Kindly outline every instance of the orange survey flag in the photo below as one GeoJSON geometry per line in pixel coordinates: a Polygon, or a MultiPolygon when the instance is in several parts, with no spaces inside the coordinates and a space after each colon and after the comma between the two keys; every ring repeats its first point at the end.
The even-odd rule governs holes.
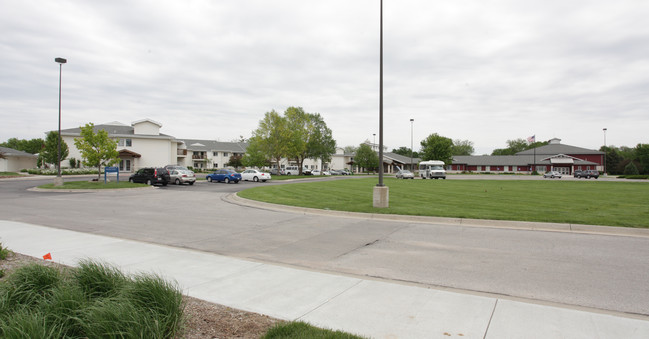
{"type": "Polygon", "coordinates": [[[46,253],[48,254],[43,255],[43,259],[46,260],[52,260],[52,258],[51,253],[46,253]]]}

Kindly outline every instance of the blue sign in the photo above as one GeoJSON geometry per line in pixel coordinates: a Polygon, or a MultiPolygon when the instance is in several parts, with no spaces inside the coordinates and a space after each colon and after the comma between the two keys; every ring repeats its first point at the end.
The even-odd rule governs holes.
{"type": "Polygon", "coordinates": [[[106,166],[104,172],[105,185],[107,182],[107,173],[117,173],[117,181],[119,184],[119,168],[117,167],[110,167],[106,166]]]}

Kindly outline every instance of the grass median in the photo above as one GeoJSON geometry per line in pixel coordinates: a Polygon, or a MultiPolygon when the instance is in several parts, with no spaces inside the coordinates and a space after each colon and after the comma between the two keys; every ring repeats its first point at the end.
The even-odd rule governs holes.
{"type": "Polygon", "coordinates": [[[356,212],[447,217],[565,223],[649,228],[649,187],[646,183],[626,182],[545,180],[541,181],[515,180],[401,180],[387,177],[384,182],[389,188],[389,208],[377,209],[372,207],[373,188],[377,182],[376,177],[366,179],[343,180],[257,187],[239,192],[239,196],[249,199],[285,205],[356,212]]]}

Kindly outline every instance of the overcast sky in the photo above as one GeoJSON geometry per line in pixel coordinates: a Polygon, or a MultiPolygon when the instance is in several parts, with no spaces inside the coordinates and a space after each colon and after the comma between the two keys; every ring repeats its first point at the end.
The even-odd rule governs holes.
{"type": "MultiPolygon", "coordinates": [[[[66,57],[62,78],[62,128],[73,128],[92,122],[99,124],[116,120],[127,124],[147,117],[163,124],[161,132],[179,138],[230,140],[250,136],[265,112],[296,106],[323,116],[341,148],[378,137],[379,79],[379,0],[277,0],[131,1],[0,0],[0,140],[43,138],[46,131],[58,129],[58,67],[53,58],[66,57]]],[[[414,146],[431,133],[474,142],[477,154],[490,153],[493,148],[506,148],[506,140],[536,136],[538,141],[561,137],[562,143],[593,149],[603,146],[605,127],[607,145],[632,146],[649,141],[649,1],[643,0],[515,0],[473,1],[384,0],[384,143],[388,148],[411,147],[411,118],[414,119],[414,146]]]]}

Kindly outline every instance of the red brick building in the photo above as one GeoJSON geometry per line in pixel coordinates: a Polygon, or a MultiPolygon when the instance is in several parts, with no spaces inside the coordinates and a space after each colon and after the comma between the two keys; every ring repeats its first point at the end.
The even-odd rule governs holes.
{"type": "Polygon", "coordinates": [[[519,152],[514,155],[506,156],[454,156],[452,165],[448,166],[447,170],[457,172],[480,172],[503,173],[530,173],[536,167],[537,172],[542,173],[552,170],[568,175],[572,174],[575,170],[596,170],[603,171],[603,165],[605,153],[599,151],[587,149],[579,147],[561,144],[559,138],[555,138],[550,140],[548,145],[541,146],[536,148],[519,152]]]}

